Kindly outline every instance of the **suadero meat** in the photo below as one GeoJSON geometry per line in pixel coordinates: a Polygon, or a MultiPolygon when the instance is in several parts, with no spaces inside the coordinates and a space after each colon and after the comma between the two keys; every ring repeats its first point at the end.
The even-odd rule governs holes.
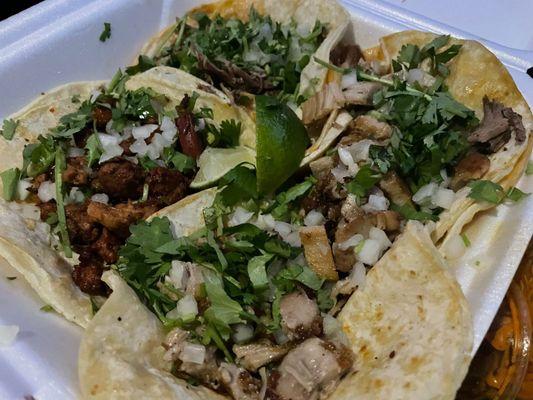
{"type": "Polygon", "coordinates": [[[233,345],[233,351],[237,356],[239,364],[251,371],[256,371],[261,367],[282,358],[291,348],[289,345],[276,345],[267,340],[241,345],[233,345]]]}
{"type": "Polygon", "coordinates": [[[310,338],[289,352],[275,372],[276,376],[270,388],[271,392],[267,398],[272,399],[276,398],[280,400],[302,400],[317,399],[319,392],[322,396],[332,391],[344,374],[346,374],[353,365],[353,356],[350,350],[343,346],[338,346],[318,338],[310,338]]]}
{"type": "Polygon", "coordinates": [[[204,147],[200,136],[196,130],[195,127],[192,113],[188,110],[189,96],[185,95],[180,104],[177,108],[178,116],[175,121],[178,130],[180,145],[183,153],[191,157],[198,158],[202,152],[204,147]]]}
{"type": "Polygon", "coordinates": [[[97,240],[101,233],[101,229],[88,215],[88,204],[86,202],[81,204],[70,204],[65,206],[65,209],[67,228],[70,240],[74,244],[88,244],[97,240]]]}
{"type": "Polygon", "coordinates": [[[62,174],[62,178],[63,182],[76,186],[83,186],[87,184],[89,180],[90,171],[87,166],[85,156],[80,156],[78,157],[71,157],[67,159],[66,167],[62,174]]]}
{"type": "Polygon", "coordinates": [[[118,200],[138,199],[142,194],[144,179],[144,173],[141,167],[127,160],[117,159],[119,160],[110,161],[102,164],[96,172],[96,176],[91,183],[92,188],[97,192],[104,193],[108,195],[111,199],[118,200]]]}
{"type": "Polygon", "coordinates": [[[285,334],[291,340],[302,340],[312,336],[319,336],[322,332],[322,320],[319,309],[315,301],[309,299],[305,293],[301,292],[293,292],[282,297],[280,304],[281,323],[282,329],[285,334]]]}
{"type": "Polygon", "coordinates": [[[516,136],[516,141],[519,143],[523,143],[526,139],[526,133],[525,128],[522,121],[522,116],[514,111],[510,108],[503,108],[502,113],[509,122],[509,124],[514,131],[516,136]]]}
{"type": "Polygon", "coordinates": [[[226,390],[234,399],[243,400],[261,400],[259,395],[261,387],[261,382],[252,376],[248,371],[233,364],[222,362],[219,368],[220,379],[223,386],[226,390]]]}
{"type": "Polygon", "coordinates": [[[92,244],[91,248],[105,263],[110,264],[115,263],[118,259],[118,252],[123,242],[119,237],[113,234],[107,229],[103,227],[102,233],[98,239],[92,244]]]}
{"type": "Polygon", "coordinates": [[[402,179],[393,171],[389,171],[381,180],[378,185],[379,187],[387,196],[392,202],[398,205],[405,205],[403,204],[413,205],[411,199],[412,195],[408,187],[402,179]]]}
{"type": "Polygon", "coordinates": [[[107,291],[107,285],[100,279],[104,270],[102,261],[98,259],[98,258],[86,253],[82,253],[80,256],[80,261],[79,265],[75,266],[72,272],[72,278],[75,284],[84,292],[91,295],[105,295],[107,291]]]}
{"type": "Polygon", "coordinates": [[[477,152],[470,153],[462,159],[460,161],[455,168],[454,174],[451,180],[450,186],[455,192],[466,185],[469,181],[479,179],[483,177],[490,167],[490,161],[488,157],[477,152]]]}
{"type": "Polygon", "coordinates": [[[142,219],[146,218],[157,210],[157,206],[152,203],[147,202],[143,203],[124,203],[113,206],[102,203],[91,201],[87,208],[87,213],[90,220],[100,224],[114,233],[122,237],[124,237],[128,235],[130,225],[142,219]]]}
{"type": "Polygon", "coordinates": [[[165,206],[175,203],[180,200],[185,196],[189,182],[188,178],[186,177],[178,171],[162,167],[157,167],[149,171],[146,182],[149,186],[149,198],[165,206]]]}

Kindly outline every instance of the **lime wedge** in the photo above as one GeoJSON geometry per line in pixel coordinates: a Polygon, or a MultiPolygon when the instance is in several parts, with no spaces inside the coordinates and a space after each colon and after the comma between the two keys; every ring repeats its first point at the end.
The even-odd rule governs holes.
{"type": "Polygon", "coordinates": [[[234,148],[206,148],[199,158],[197,163],[199,170],[194,179],[191,183],[190,188],[197,189],[208,187],[213,185],[223,176],[232,169],[238,165],[245,162],[255,165],[255,151],[247,147],[239,146],[234,148]]]}
{"type": "Polygon", "coordinates": [[[256,96],[256,125],[257,141],[256,145],[257,157],[256,163],[258,192],[263,193],[270,193],[276,189],[297,170],[305,154],[309,141],[306,129],[295,113],[287,106],[274,97],[262,96],[256,96]]]}

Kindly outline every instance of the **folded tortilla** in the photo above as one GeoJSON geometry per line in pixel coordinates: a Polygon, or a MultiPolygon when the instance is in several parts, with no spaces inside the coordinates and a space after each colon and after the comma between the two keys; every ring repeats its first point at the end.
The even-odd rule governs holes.
{"type": "MultiPolygon", "coordinates": [[[[34,204],[9,202],[0,200],[0,254],[16,269],[21,273],[41,298],[67,319],[83,327],[87,325],[93,314],[90,296],[80,291],[71,278],[72,265],[76,262],[76,258],[70,259],[64,258],[47,224],[40,221],[38,208],[34,204]]],[[[22,166],[22,152],[26,144],[36,142],[39,135],[48,135],[51,128],[57,126],[61,117],[76,110],[80,104],[71,100],[75,95],[81,101],[90,98],[91,94],[105,85],[104,80],[95,82],[78,82],[61,86],[43,95],[19,112],[9,117],[19,121],[15,136],[10,141],[0,138],[0,171],[22,166]]],[[[198,93],[197,105],[210,107],[213,111],[214,120],[218,122],[228,119],[234,119],[242,123],[242,135],[240,139],[243,146],[255,141],[255,125],[247,115],[232,105],[230,100],[221,92],[186,72],[166,67],[158,67],[132,77],[126,83],[126,89],[134,90],[143,87],[149,87],[158,93],[166,95],[172,105],[178,105],[185,94],[198,93]]],[[[195,213],[187,214],[183,219],[183,223],[195,227],[200,223],[201,214],[195,213]]],[[[182,200],[186,202],[194,200],[193,196],[182,200]]]]}

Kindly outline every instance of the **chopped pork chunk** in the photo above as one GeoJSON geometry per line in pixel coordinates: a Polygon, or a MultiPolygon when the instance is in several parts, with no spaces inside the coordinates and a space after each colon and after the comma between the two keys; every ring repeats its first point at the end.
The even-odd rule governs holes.
{"type": "Polygon", "coordinates": [[[91,201],[87,208],[87,213],[91,221],[97,222],[113,232],[115,232],[120,235],[127,235],[129,230],[130,225],[142,219],[146,218],[157,210],[156,206],[150,203],[124,203],[113,206],[102,203],[91,201]]]}
{"type": "Polygon", "coordinates": [[[127,160],[119,160],[110,161],[102,164],[96,172],[96,175],[91,184],[95,192],[107,194],[112,199],[118,200],[137,199],[142,195],[144,180],[144,174],[141,167],[127,160]]]}
{"type": "Polygon", "coordinates": [[[360,115],[353,120],[350,124],[348,129],[354,134],[356,135],[359,140],[361,139],[368,138],[376,140],[382,140],[390,138],[392,133],[392,127],[385,122],[380,121],[373,117],[368,115],[360,115]]]}
{"type": "Polygon", "coordinates": [[[62,178],[63,182],[68,183],[75,186],[82,186],[88,183],[90,173],[90,169],[87,167],[85,157],[81,156],[79,157],[71,157],[67,159],[66,167],[62,174],[62,178]]]}
{"type": "Polygon", "coordinates": [[[241,345],[233,345],[233,352],[237,355],[239,364],[252,371],[256,371],[261,367],[282,358],[290,349],[290,345],[276,345],[267,340],[263,340],[258,342],[241,345]]]}
{"type": "Polygon", "coordinates": [[[233,364],[227,363],[220,363],[219,372],[221,383],[227,391],[234,399],[245,400],[260,400],[261,381],[253,377],[248,371],[233,364]]]}
{"type": "Polygon", "coordinates": [[[405,205],[403,204],[413,205],[411,199],[412,195],[408,187],[402,179],[393,171],[389,171],[381,180],[378,185],[381,190],[385,193],[392,203],[399,205],[405,205]]]}
{"type": "Polygon", "coordinates": [[[309,299],[305,293],[301,292],[293,292],[282,297],[280,304],[281,323],[283,332],[291,340],[301,340],[313,336],[319,336],[322,332],[322,320],[319,309],[315,301],[309,299]]]}
{"type": "Polygon", "coordinates": [[[373,98],[374,94],[382,88],[382,86],[380,83],[372,82],[358,82],[352,86],[350,86],[347,90],[343,91],[343,94],[346,104],[361,105],[372,105],[373,98]]]}

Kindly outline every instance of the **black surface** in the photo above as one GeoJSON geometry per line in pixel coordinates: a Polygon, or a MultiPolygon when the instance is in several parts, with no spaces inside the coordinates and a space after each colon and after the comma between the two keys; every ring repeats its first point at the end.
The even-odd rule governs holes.
{"type": "Polygon", "coordinates": [[[0,0],[0,20],[5,19],[21,11],[41,2],[43,0],[0,0]]]}

